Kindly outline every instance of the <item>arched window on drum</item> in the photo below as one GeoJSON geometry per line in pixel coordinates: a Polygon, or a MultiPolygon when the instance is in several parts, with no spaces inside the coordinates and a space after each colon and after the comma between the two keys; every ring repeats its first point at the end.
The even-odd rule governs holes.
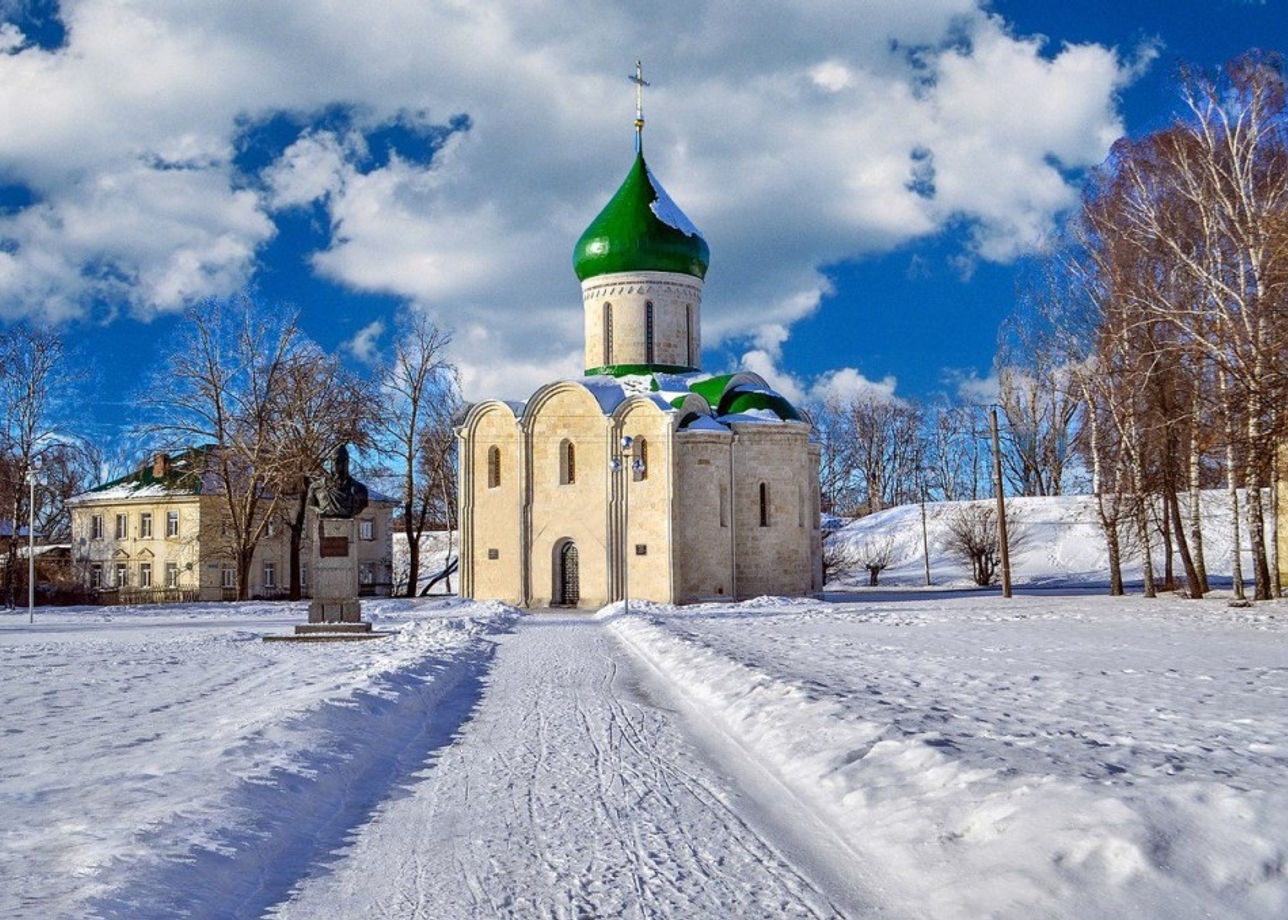
{"type": "Polygon", "coordinates": [[[646,358],[646,364],[654,364],[655,352],[654,311],[654,304],[650,301],[646,301],[645,308],[646,315],[645,320],[646,358]]]}
{"type": "Polygon", "coordinates": [[[614,363],[612,306],[611,302],[605,302],[603,306],[602,329],[602,340],[603,362],[605,366],[610,366],[614,363]]]}

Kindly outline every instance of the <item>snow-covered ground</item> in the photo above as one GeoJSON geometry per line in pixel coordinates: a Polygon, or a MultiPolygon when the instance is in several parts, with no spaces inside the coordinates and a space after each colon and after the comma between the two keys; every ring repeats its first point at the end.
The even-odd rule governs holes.
{"type": "Polygon", "coordinates": [[[93,608],[38,612],[35,627],[23,616],[0,616],[0,712],[4,712],[0,773],[0,917],[253,917],[282,895],[301,869],[319,859],[437,747],[441,747],[478,694],[478,681],[499,632],[512,627],[514,612],[497,605],[387,601],[363,603],[369,617],[399,635],[376,641],[313,646],[259,641],[263,633],[284,633],[306,618],[301,604],[190,605],[179,608],[93,608]]]}
{"type": "MultiPolygon", "coordinates": [[[[681,608],[618,604],[595,615],[533,613],[451,599],[364,601],[364,610],[395,638],[326,646],[259,642],[303,620],[303,605],[262,603],[151,608],[84,608],[0,616],[0,880],[0,916],[19,918],[609,917],[1274,918],[1288,913],[1288,601],[1231,609],[1220,595],[1204,601],[1104,597],[1058,567],[1080,544],[1063,529],[1027,561],[1029,587],[1007,602],[993,590],[898,588],[681,608]]],[[[1092,571],[1097,543],[1069,570],[1092,571]]]]}
{"type": "Polygon", "coordinates": [[[1221,602],[1037,595],[1004,602],[994,594],[888,592],[846,604],[778,600],[654,612],[611,621],[628,645],[671,679],[699,711],[775,773],[808,810],[822,817],[872,876],[882,879],[891,910],[919,917],[1265,917],[1288,917],[1288,605],[1278,602],[1238,611],[1221,602]]]}

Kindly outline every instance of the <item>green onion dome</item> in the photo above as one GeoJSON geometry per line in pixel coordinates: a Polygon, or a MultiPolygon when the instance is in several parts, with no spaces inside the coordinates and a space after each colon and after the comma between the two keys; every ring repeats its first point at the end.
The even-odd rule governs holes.
{"type": "Polygon", "coordinates": [[[574,268],[579,280],[612,273],[639,271],[675,272],[703,278],[709,264],[709,247],[700,232],[674,203],[648,168],[641,153],[637,153],[634,163],[624,182],[578,240],[574,252],[574,268]]]}

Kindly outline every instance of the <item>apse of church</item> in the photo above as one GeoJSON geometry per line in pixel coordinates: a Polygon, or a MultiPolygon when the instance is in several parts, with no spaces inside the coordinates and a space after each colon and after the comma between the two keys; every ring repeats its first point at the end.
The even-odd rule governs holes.
{"type": "Polygon", "coordinates": [[[818,493],[819,450],[801,413],[755,373],[708,374],[701,371],[700,307],[703,283],[711,258],[706,240],[663,189],[644,161],[642,104],[637,95],[636,153],[625,180],[575,244],[573,266],[583,291],[586,376],[544,385],[523,404],[490,399],[473,405],[459,430],[462,596],[536,607],[560,605],[596,608],[627,597],[677,603],[766,595],[804,595],[822,590],[818,493]]]}

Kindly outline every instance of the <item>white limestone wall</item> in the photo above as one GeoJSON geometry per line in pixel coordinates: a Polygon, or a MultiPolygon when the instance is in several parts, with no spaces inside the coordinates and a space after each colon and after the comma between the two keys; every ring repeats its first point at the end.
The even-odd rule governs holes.
{"type": "Polygon", "coordinates": [[[820,480],[821,449],[818,444],[810,441],[808,451],[809,496],[812,502],[809,511],[812,534],[810,538],[811,572],[811,591],[815,593],[823,591],[823,566],[822,549],[820,480]]]}
{"type": "Polygon", "coordinates": [[[738,598],[766,595],[804,596],[814,591],[818,534],[813,495],[817,490],[817,451],[811,450],[808,425],[801,423],[735,423],[732,450],[735,559],[738,598]],[[762,527],[760,513],[760,483],[767,486],[769,519],[762,527]]]}
{"type": "Polygon", "coordinates": [[[610,365],[653,364],[698,368],[701,353],[700,316],[702,280],[688,275],[662,272],[604,274],[582,282],[585,330],[585,365],[588,369],[610,365]],[[653,356],[650,362],[647,347],[647,304],[652,302],[654,315],[653,356]],[[611,304],[611,355],[606,340],[605,310],[611,304]]]}
{"type": "MultiPolygon", "coordinates": [[[[630,597],[670,604],[675,596],[672,562],[673,523],[672,519],[673,467],[671,452],[671,415],[662,411],[648,399],[632,399],[617,412],[617,444],[623,434],[634,439],[630,460],[638,457],[642,439],[647,443],[647,469],[643,479],[629,468],[630,462],[615,477],[615,498],[623,500],[622,509],[626,518],[624,538],[613,542],[621,553],[615,574],[626,577],[624,588],[630,597]]],[[[611,598],[623,597],[623,584],[614,583],[611,598]]]]}
{"type": "Polygon", "coordinates": [[[557,555],[563,543],[570,540],[577,546],[580,589],[579,607],[592,608],[604,605],[609,595],[608,527],[611,510],[608,503],[610,422],[594,398],[579,384],[564,382],[539,392],[530,403],[524,422],[527,475],[526,488],[528,541],[531,548],[527,592],[532,606],[547,606],[556,600],[557,555]],[[566,440],[575,447],[575,481],[561,483],[560,445],[566,440]]]}
{"type": "Polygon", "coordinates": [[[515,604],[524,604],[522,579],[521,504],[523,477],[519,434],[514,415],[505,403],[493,402],[476,409],[460,433],[460,465],[459,500],[461,527],[461,594],[480,599],[496,599],[515,604]],[[500,450],[500,474],[498,486],[489,486],[488,452],[493,445],[500,450]]]}
{"type": "Polygon", "coordinates": [[[675,436],[676,484],[673,506],[675,534],[676,601],[682,603],[733,597],[734,593],[734,540],[732,494],[730,487],[732,434],[712,431],[680,431],[675,436]]]}

